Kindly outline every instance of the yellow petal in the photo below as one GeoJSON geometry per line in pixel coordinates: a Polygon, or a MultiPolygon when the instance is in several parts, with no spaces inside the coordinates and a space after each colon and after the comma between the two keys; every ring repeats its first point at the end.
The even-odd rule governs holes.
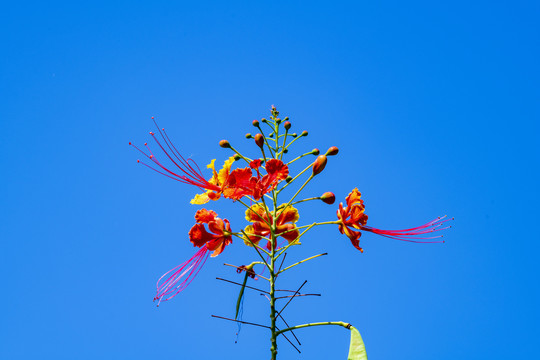
{"type": "Polygon", "coordinates": [[[203,193],[201,194],[197,194],[190,202],[191,204],[200,205],[208,203],[210,199],[207,193],[203,193]]]}
{"type": "MultiPolygon", "coordinates": [[[[297,222],[299,218],[299,214],[296,208],[293,207],[289,205],[286,209],[282,211],[278,217],[278,222],[280,225],[286,223],[295,223],[297,222]]],[[[278,211],[284,208],[286,204],[283,204],[278,207],[278,211]]]]}
{"type": "Polygon", "coordinates": [[[265,210],[263,206],[257,203],[256,203],[246,210],[245,217],[247,221],[251,222],[260,221],[264,221],[265,210]]]}
{"type": "Polygon", "coordinates": [[[218,183],[221,185],[225,184],[229,176],[231,167],[234,162],[234,157],[231,157],[225,161],[222,168],[217,176],[218,183]]]}
{"type": "Polygon", "coordinates": [[[248,240],[245,235],[243,235],[243,239],[245,244],[248,246],[252,247],[253,246],[252,243],[254,244],[258,244],[260,242],[261,238],[257,236],[250,236],[254,234],[254,230],[252,225],[248,225],[244,230],[245,233],[249,236],[251,241],[248,240]]]}

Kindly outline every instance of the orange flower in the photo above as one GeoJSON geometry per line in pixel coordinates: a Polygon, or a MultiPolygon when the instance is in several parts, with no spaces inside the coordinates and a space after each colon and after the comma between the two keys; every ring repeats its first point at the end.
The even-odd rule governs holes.
{"type": "MultiPolygon", "coordinates": [[[[261,204],[254,204],[250,209],[246,210],[246,219],[253,224],[247,226],[244,231],[250,239],[244,239],[245,244],[251,247],[251,243],[258,244],[262,238],[268,238],[267,247],[270,251],[271,249],[270,235],[271,233],[269,224],[273,224],[273,218],[272,213],[268,212],[261,204]]],[[[276,221],[276,237],[280,236],[284,238],[290,243],[296,240],[299,236],[299,232],[295,224],[299,218],[298,210],[291,206],[282,211],[284,205],[281,205],[278,209],[279,214],[276,221]]]]}
{"type": "Polygon", "coordinates": [[[195,218],[197,223],[191,229],[189,233],[190,240],[194,246],[200,248],[190,259],[168,271],[168,272],[161,276],[157,283],[157,292],[154,301],[158,299],[158,307],[161,301],[169,300],[185,289],[193,280],[206,262],[210,251],[214,251],[211,256],[214,257],[220,254],[226,246],[232,243],[230,223],[227,219],[221,220],[214,211],[202,209],[196,212],[195,218]],[[210,232],[206,230],[204,225],[206,223],[210,232]]]}
{"type": "Polygon", "coordinates": [[[227,187],[222,193],[225,197],[237,200],[245,196],[252,196],[257,201],[265,194],[275,189],[279,182],[287,178],[289,171],[288,166],[278,159],[271,159],[266,162],[265,167],[267,174],[261,177],[259,169],[261,166],[261,161],[257,159],[250,162],[250,168],[245,168],[233,170],[229,176],[227,187]],[[252,176],[252,169],[256,170],[257,177],[252,176]]]}
{"type": "Polygon", "coordinates": [[[197,223],[193,226],[189,232],[190,241],[197,247],[207,246],[208,250],[213,251],[212,257],[219,255],[224,249],[228,245],[232,243],[230,223],[227,219],[223,220],[217,217],[217,214],[211,210],[201,209],[196,212],[195,218],[197,223]],[[210,233],[205,228],[204,224],[207,224],[210,233]]]}
{"type": "Polygon", "coordinates": [[[452,219],[445,219],[446,216],[438,218],[420,226],[412,228],[400,230],[383,230],[367,226],[368,216],[364,213],[365,207],[361,198],[361,194],[356,187],[346,198],[347,207],[343,207],[341,202],[337,211],[337,216],[339,220],[338,228],[341,234],[345,234],[350,239],[353,246],[362,252],[364,251],[359,245],[359,239],[362,235],[361,230],[371,232],[386,237],[403,241],[421,243],[439,243],[445,241],[417,241],[442,237],[442,235],[429,237],[423,235],[433,232],[449,228],[440,226],[452,219]]]}

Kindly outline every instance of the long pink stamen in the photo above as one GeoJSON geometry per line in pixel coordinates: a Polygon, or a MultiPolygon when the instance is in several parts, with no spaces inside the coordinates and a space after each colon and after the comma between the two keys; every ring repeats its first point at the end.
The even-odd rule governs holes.
{"type": "Polygon", "coordinates": [[[196,276],[206,261],[209,255],[209,251],[207,247],[203,246],[188,260],[170,270],[159,278],[156,285],[157,293],[153,301],[158,300],[157,306],[159,306],[160,302],[170,300],[189,285],[196,276]],[[172,274],[164,282],[160,284],[161,280],[172,272],[172,274]]]}
{"type": "Polygon", "coordinates": [[[165,146],[159,141],[153,132],[149,132],[154,140],[167,157],[182,173],[176,173],[170,170],[159,161],[155,157],[147,143],[144,144],[148,151],[147,153],[131,143],[128,143],[132,146],[155,164],[159,168],[156,168],[146,163],[139,160],[138,161],[152,170],[180,182],[196,186],[202,189],[217,191],[221,189],[218,185],[209,183],[204,177],[198,165],[190,158],[185,159],[173,144],[164,129],[160,129],[154,119],[152,118],[165,145],[165,146]]]}
{"type": "Polygon", "coordinates": [[[451,226],[442,227],[443,224],[454,219],[445,219],[447,216],[443,216],[417,227],[399,230],[384,230],[375,228],[368,226],[361,226],[361,230],[367,231],[389,238],[397,240],[418,243],[444,243],[444,240],[436,241],[419,241],[422,240],[429,240],[443,237],[443,235],[431,236],[424,236],[424,235],[450,228],[451,226]]]}

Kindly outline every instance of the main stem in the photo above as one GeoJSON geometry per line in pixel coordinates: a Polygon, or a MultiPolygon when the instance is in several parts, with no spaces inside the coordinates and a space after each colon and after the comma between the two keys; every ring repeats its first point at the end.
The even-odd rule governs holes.
{"type": "Polygon", "coordinates": [[[275,296],[275,287],[276,275],[274,270],[275,268],[275,248],[274,233],[272,230],[272,247],[270,269],[270,308],[271,330],[271,359],[276,360],[277,354],[277,342],[276,319],[275,296]]]}
{"type": "MultiPolygon", "coordinates": [[[[277,356],[277,338],[276,319],[275,296],[275,290],[276,274],[275,270],[276,252],[277,241],[276,237],[277,219],[277,196],[276,191],[273,191],[273,219],[271,227],[271,260],[269,272],[270,272],[270,308],[271,330],[271,360],[276,360],[277,356]]],[[[274,131],[276,138],[276,156],[278,149],[278,124],[275,124],[274,131]]]]}

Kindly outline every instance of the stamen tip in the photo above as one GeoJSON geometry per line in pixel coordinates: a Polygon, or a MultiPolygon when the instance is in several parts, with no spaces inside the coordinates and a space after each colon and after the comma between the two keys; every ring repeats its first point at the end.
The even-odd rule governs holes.
{"type": "Polygon", "coordinates": [[[140,163],[140,161],[141,160],[137,159],[137,163],[140,163]]]}
{"type": "Polygon", "coordinates": [[[132,145],[131,141],[130,143],[129,141],[129,145],[132,145]]]}
{"type": "Polygon", "coordinates": [[[154,116],[152,116],[151,118],[153,121],[154,117],[154,116]]]}

